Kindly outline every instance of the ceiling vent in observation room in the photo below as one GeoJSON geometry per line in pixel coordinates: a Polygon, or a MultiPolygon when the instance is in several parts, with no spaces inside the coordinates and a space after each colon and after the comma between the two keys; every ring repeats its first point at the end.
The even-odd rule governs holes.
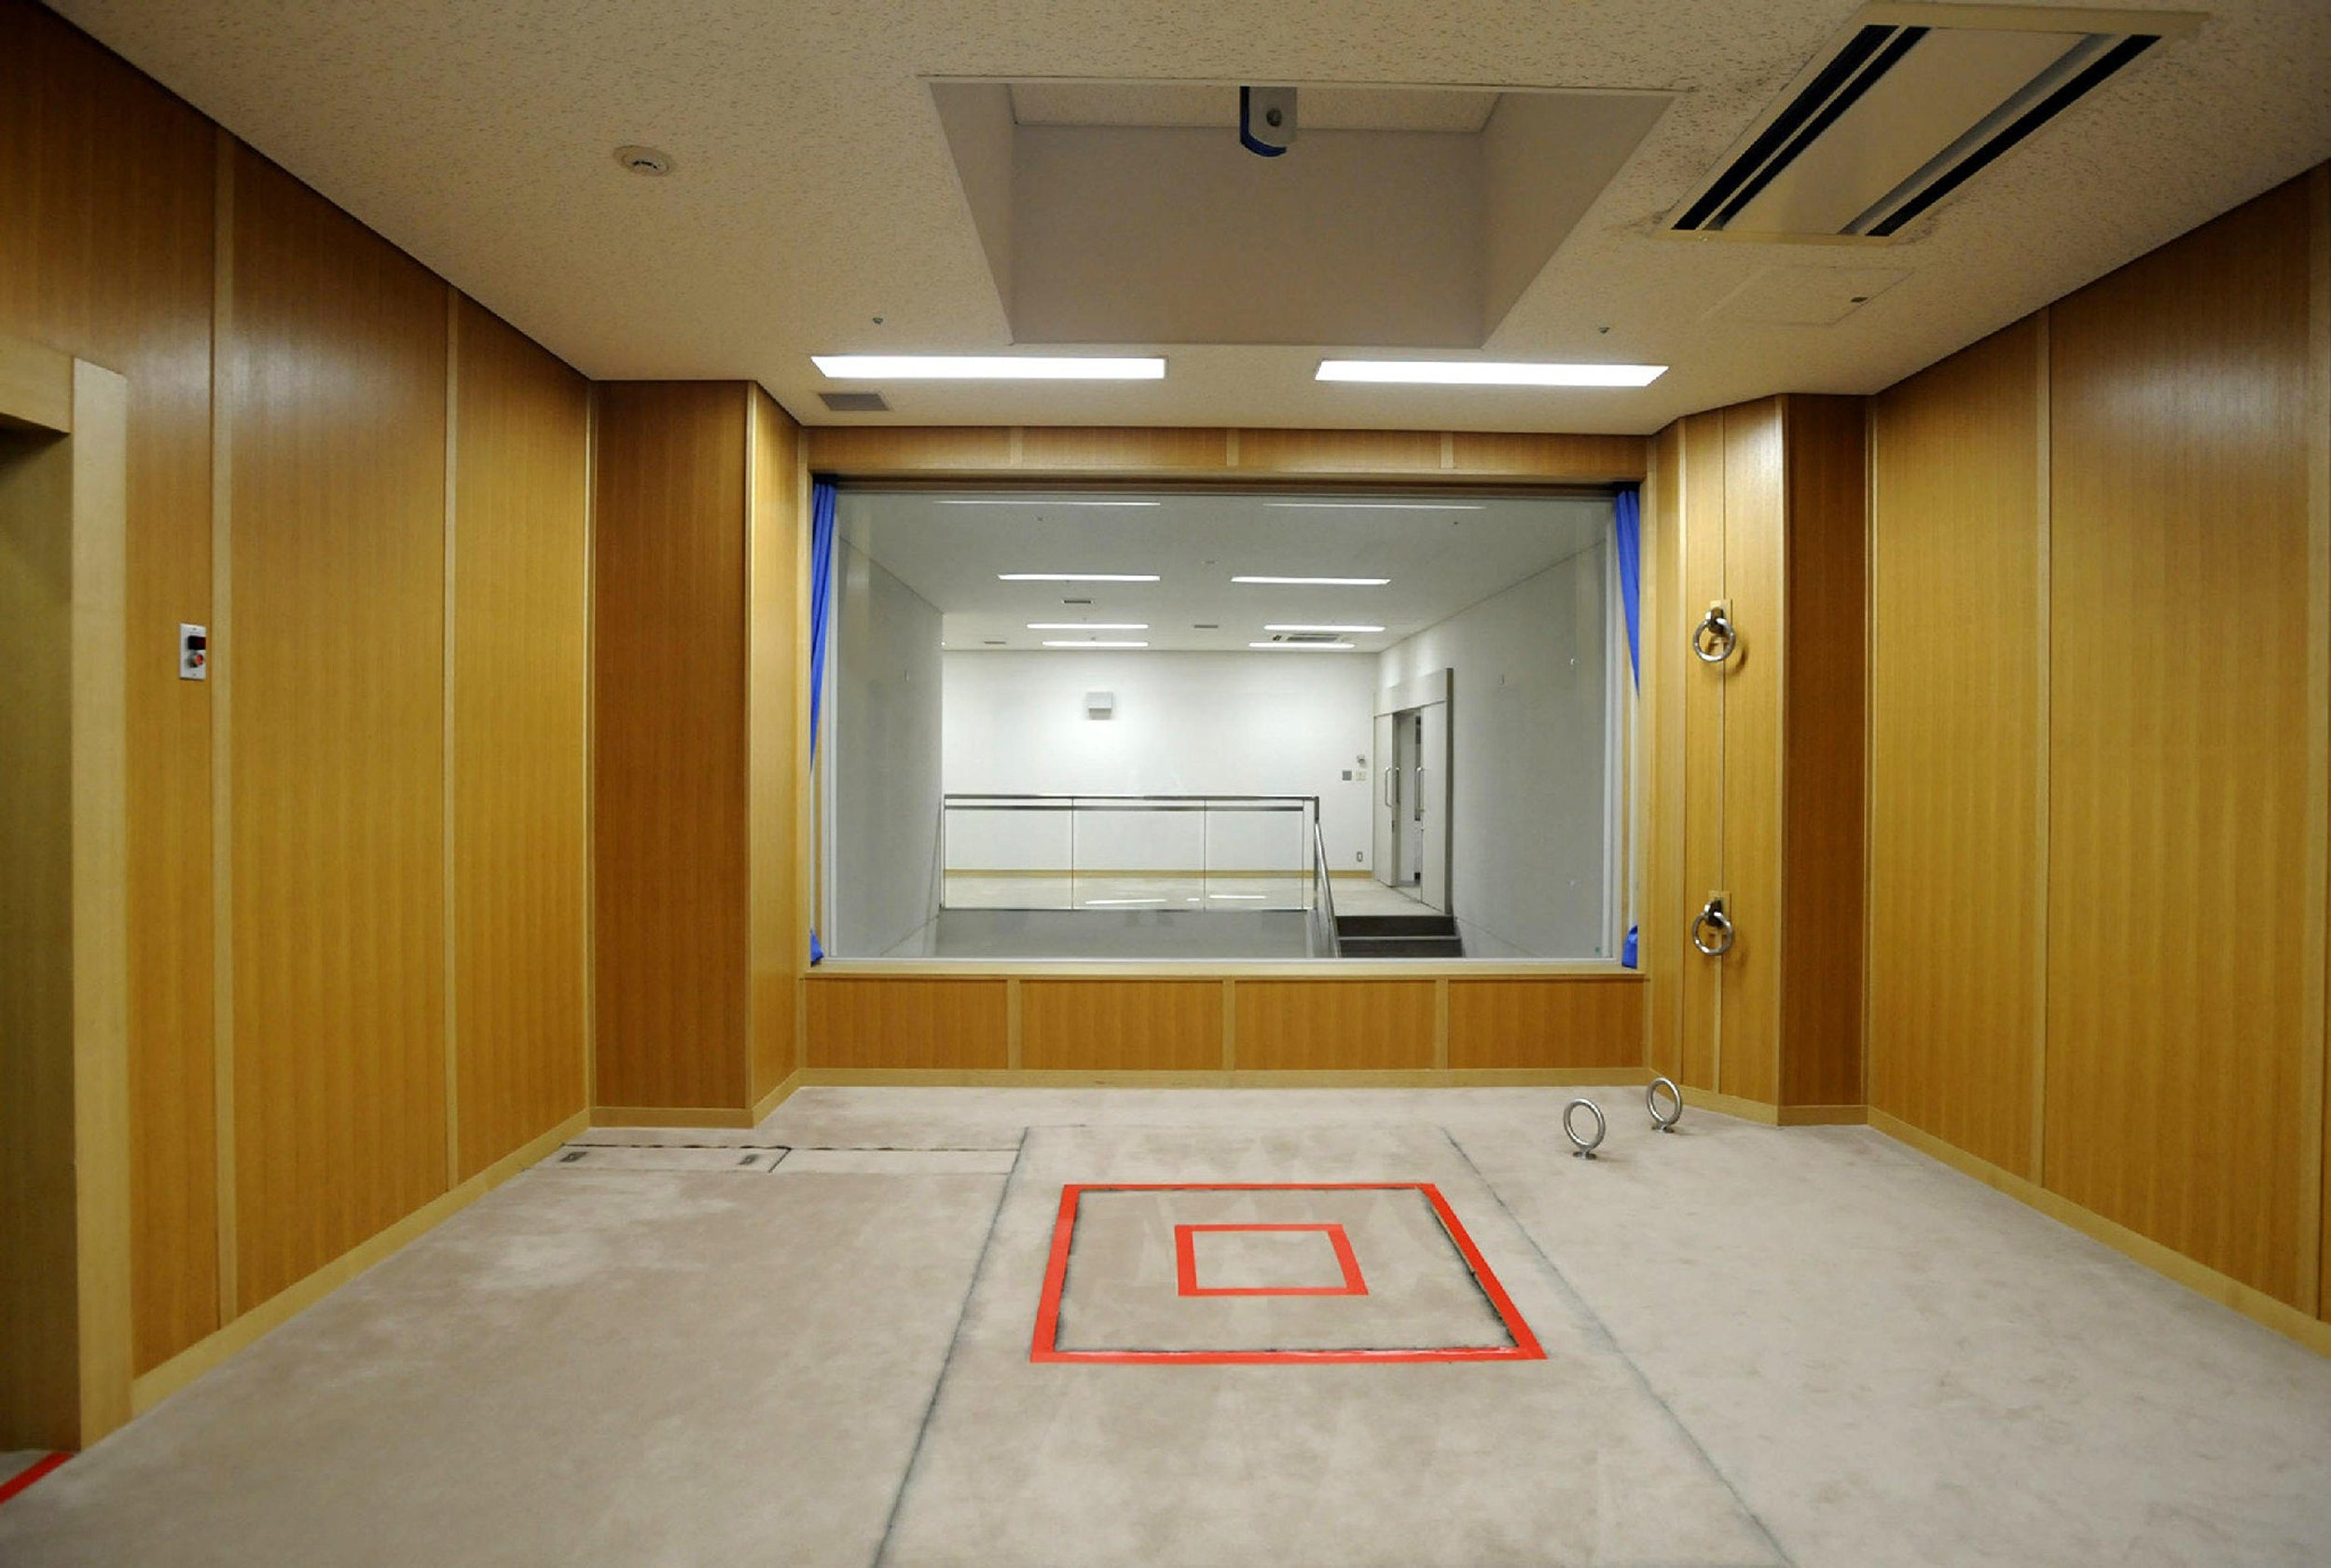
{"type": "Polygon", "coordinates": [[[818,393],[829,411],[836,413],[884,413],[891,410],[879,392],[822,392],[818,393]]]}
{"type": "Polygon", "coordinates": [[[1776,238],[1889,240],[1978,172],[2091,92],[2162,39],[2190,34],[2203,19],[2193,13],[1924,4],[1869,5],[1820,51],[1672,220],[1673,231],[1776,238]]]}
{"type": "Polygon", "coordinates": [[[1343,634],[1329,632],[1307,632],[1303,633],[1274,633],[1269,640],[1273,643],[1290,645],[1308,645],[1335,644],[1343,640],[1343,634]]]}

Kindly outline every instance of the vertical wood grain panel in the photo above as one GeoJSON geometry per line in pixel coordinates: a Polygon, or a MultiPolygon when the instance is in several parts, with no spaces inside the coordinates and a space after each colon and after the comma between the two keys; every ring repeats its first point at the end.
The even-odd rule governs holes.
{"type": "Polygon", "coordinates": [[[2050,1190],[2287,1302],[2297,1300],[2302,1136],[2289,1109],[2299,1091],[2302,1055],[2324,1024],[2305,1003],[2324,964],[2319,874],[2300,853],[2324,806],[2309,795],[2310,557],[2308,519],[2308,199],[2301,184],[2283,186],[2052,307],[2050,878],[2046,1180],[2050,1190]]]}
{"type": "Polygon", "coordinates": [[[1435,1025],[1434,982],[1425,979],[1366,982],[1239,981],[1236,989],[1237,1065],[1241,1070],[1362,1070],[1429,1068],[1433,1064],[1435,1025]]]}
{"type": "MultiPolygon", "coordinates": [[[[1718,1088],[1720,1000],[1724,963],[1690,950],[1686,929],[1711,892],[1724,887],[1724,711],[1726,682],[1724,668],[1677,654],[1684,692],[1681,742],[1682,889],[1681,926],[1656,940],[1676,940],[1682,970],[1680,1083],[1709,1090],[1718,1088]]],[[[1687,634],[1711,602],[1725,598],[1726,504],[1725,412],[1718,410],[1681,420],[1681,543],[1683,595],[1670,642],[1687,634]]]]}
{"type": "Polygon", "coordinates": [[[131,401],[128,585],[133,1244],[137,1366],[148,1369],[218,1326],[213,1073],[209,690],[174,678],[175,625],[210,620],[210,564],[213,130],[204,118],[36,4],[0,0],[0,329],[124,373],[131,401]]]}
{"type": "Polygon", "coordinates": [[[1454,977],[1448,981],[1449,1068],[1608,1068],[1627,1073],[1640,1068],[1645,984],[1631,979],[1470,980],[1454,977]]]}
{"type": "Polygon", "coordinates": [[[809,1025],[808,1065],[819,1068],[1002,1069],[1008,1063],[1007,983],[1004,979],[951,980],[903,979],[813,980],[807,984],[809,1025]]]}
{"type": "Polygon", "coordinates": [[[1772,1104],[1777,1096],[1782,967],[1787,960],[1783,925],[1782,864],[1784,686],[1788,609],[1785,593],[1786,515],[1781,400],[1768,399],[1724,411],[1724,585],[1740,634],[1739,651],[1723,667],[1723,881],[1738,936],[1722,960],[1719,1092],[1772,1104]]]}
{"type": "Polygon", "coordinates": [[[2043,938],[2045,802],[2038,785],[2043,749],[2040,489],[2045,335],[2033,317],[1888,390],[1873,409],[1869,1087],[1872,1105],[1999,1167],[2036,1178],[2034,1079],[2046,1021],[2036,954],[2043,938]]]}
{"type": "Polygon", "coordinates": [[[441,282],[273,166],[245,152],[236,163],[234,325],[227,351],[233,416],[235,680],[233,876],[238,1295],[249,1308],[446,1190],[442,798],[446,313],[441,282]]]}
{"type": "Polygon", "coordinates": [[[595,524],[595,877],[597,1097],[607,1106],[740,1107],[747,1104],[747,409],[739,382],[608,383],[601,387],[595,524]]]}
{"type": "Polygon", "coordinates": [[[1791,396],[1785,403],[1787,518],[1784,763],[1785,780],[1781,921],[1787,969],[1782,991],[1780,1103],[1793,1105],[1851,1105],[1863,1103],[1862,1035],[1867,543],[1866,402],[1858,397],[1791,396]]]}
{"type": "Polygon", "coordinates": [[[1031,1069],[1204,1071],[1221,1067],[1223,1045],[1222,983],[1218,981],[1055,981],[1031,979],[1021,983],[1023,1040],[1021,1065],[1031,1069]]]}
{"type": "Polygon", "coordinates": [[[755,1103],[792,1071],[795,1056],[794,977],[806,962],[807,936],[802,921],[796,840],[803,769],[798,759],[806,717],[800,700],[806,636],[800,612],[807,546],[799,481],[801,428],[757,385],[752,391],[753,431],[750,555],[749,794],[751,936],[751,1097],[755,1103]]]}
{"type": "Polygon", "coordinates": [[[1687,665],[1681,639],[1691,623],[1683,581],[1683,431],[1679,423],[1662,431],[1651,444],[1649,472],[1642,495],[1642,675],[1648,742],[1646,774],[1638,785],[1647,805],[1646,887],[1637,954],[1647,978],[1647,1060],[1657,1075],[1677,1078],[1683,1073],[1683,992],[1685,969],[1695,957],[1677,938],[1690,922],[1684,868],[1684,714],[1687,665]]]}
{"type": "Polygon", "coordinates": [[[453,832],[453,914],[460,1178],[465,1179],[582,1108],[585,888],[576,846],[585,838],[586,530],[587,386],[578,375],[478,306],[460,298],[455,456],[453,832]]]}

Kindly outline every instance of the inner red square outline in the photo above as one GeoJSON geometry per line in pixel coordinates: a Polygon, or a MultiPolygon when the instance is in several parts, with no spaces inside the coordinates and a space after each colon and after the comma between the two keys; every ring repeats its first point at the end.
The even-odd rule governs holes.
{"type": "Polygon", "coordinates": [[[1179,1294],[1185,1297],[1324,1296],[1365,1295],[1369,1293],[1345,1227],[1334,1223],[1298,1224],[1221,1224],[1179,1225],[1175,1227],[1179,1294]],[[1203,1286],[1197,1282],[1193,1239],[1199,1232],[1317,1232],[1327,1234],[1344,1277],[1340,1285],[1321,1286],[1203,1286]]]}
{"type": "Polygon", "coordinates": [[[1546,1359],[1544,1351],[1436,1185],[1414,1182],[1307,1183],[1114,1183],[1065,1185],[1035,1325],[1030,1360],[1041,1363],[1169,1364],[1206,1365],[1306,1363],[1399,1363],[1546,1359]],[[1261,1191],[1414,1190],[1423,1194],[1514,1342],[1511,1346],[1381,1349],[1248,1351],[1165,1351],[1062,1350],[1057,1347],[1058,1318],[1077,1211],[1085,1191],[1261,1191]]]}

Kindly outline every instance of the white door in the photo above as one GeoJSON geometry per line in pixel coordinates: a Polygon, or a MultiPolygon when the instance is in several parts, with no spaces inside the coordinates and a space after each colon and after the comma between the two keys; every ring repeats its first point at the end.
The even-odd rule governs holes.
{"type": "Polygon", "coordinates": [[[1373,877],[1381,883],[1393,886],[1398,875],[1398,835],[1396,826],[1399,803],[1400,774],[1394,761],[1395,716],[1387,713],[1374,716],[1372,761],[1376,771],[1374,790],[1372,845],[1371,861],[1373,877]]]}
{"type": "Polygon", "coordinates": [[[1415,809],[1411,815],[1417,845],[1418,875],[1414,890],[1422,901],[1435,910],[1446,911],[1449,907],[1451,730],[1448,703],[1434,703],[1416,710],[1417,733],[1414,773],[1415,809]]]}

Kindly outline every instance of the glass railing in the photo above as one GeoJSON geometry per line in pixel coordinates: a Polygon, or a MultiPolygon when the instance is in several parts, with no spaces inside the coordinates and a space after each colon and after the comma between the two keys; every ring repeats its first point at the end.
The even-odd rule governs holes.
{"type": "Polygon", "coordinates": [[[942,910],[1313,911],[1325,867],[1316,862],[1320,805],[1317,796],[948,794],[942,809],[942,910]]]}

